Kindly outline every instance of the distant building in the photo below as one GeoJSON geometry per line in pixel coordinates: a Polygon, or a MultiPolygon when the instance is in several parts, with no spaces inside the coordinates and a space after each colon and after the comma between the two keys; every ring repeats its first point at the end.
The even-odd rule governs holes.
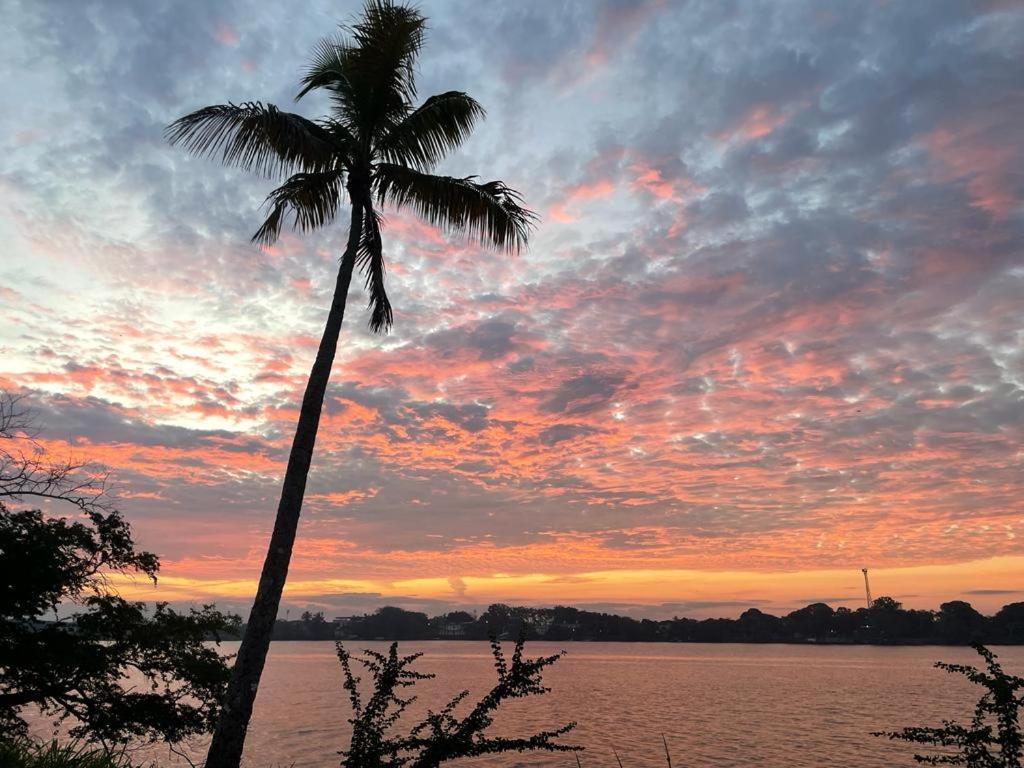
{"type": "Polygon", "coordinates": [[[539,614],[528,618],[527,622],[530,627],[538,636],[542,636],[546,634],[550,628],[554,620],[553,616],[545,614],[539,614]]]}
{"type": "Polygon", "coordinates": [[[349,637],[350,626],[357,617],[351,616],[336,616],[332,621],[334,628],[334,635],[336,639],[345,639],[349,637]]]}
{"type": "Polygon", "coordinates": [[[446,639],[458,639],[466,637],[469,629],[475,622],[469,621],[446,621],[439,626],[438,633],[438,637],[446,639]]]}

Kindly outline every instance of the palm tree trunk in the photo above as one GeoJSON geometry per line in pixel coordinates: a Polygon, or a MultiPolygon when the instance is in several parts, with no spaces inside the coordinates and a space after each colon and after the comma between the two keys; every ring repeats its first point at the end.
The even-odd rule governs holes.
{"type": "Polygon", "coordinates": [[[363,214],[362,205],[353,203],[350,230],[345,252],[341,261],[332,303],[317,355],[308,380],[284,479],[276,518],[255,599],[235,662],[222,712],[208,751],[206,768],[239,768],[246,734],[278,611],[288,570],[319,424],[324,396],[329,379],[345,310],[347,296],[361,235],[363,214]]]}

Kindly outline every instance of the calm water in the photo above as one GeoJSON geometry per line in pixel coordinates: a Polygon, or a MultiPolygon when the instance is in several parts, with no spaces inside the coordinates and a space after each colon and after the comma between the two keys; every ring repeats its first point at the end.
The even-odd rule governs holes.
{"type": "MultiPolygon", "coordinates": [[[[908,747],[869,736],[870,731],[906,725],[938,723],[940,717],[968,717],[978,695],[973,686],[930,666],[936,659],[974,663],[976,656],[970,649],[938,647],[911,648],[664,644],[567,643],[568,654],[544,678],[553,691],[542,698],[515,702],[495,724],[495,732],[515,736],[575,719],[579,724],[573,740],[587,748],[581,756],[582,766],[615,766],[612,750],[617,750],[627,768],[665,765],[661,734],[667,738],[675,766],[732,766],[877,768],[912,764],[908,747]]],[[[246,752],[246,768],[319,768],[338,765],[337,751],[346,743],[348,707],[332,643],[325,642],[274,642],[257,701],[246,752]]],[[[421,705],[435,707],[460,688],[483,693],[494,678],[487,644],[471,642],[403,643],[404,652],[423,651],[419,669],[439,676],[418,686],[421,705]]],[[[548,765],[574,767],[572,754],[543,754],[531,756],[514,755],[462,763],[477,766],[548,765]]],[[[1009,672],[1024,673],[1024,647],[995,649],[1009,672]]],[[[553,653],[564,645],[535,642],[528,646],[529,655],[553,653]]],[[[355,643],[351,646],[386,650],[388,643],[355,643]]],[[[151,755],[166,764],[166,754],[151,755]]]]}

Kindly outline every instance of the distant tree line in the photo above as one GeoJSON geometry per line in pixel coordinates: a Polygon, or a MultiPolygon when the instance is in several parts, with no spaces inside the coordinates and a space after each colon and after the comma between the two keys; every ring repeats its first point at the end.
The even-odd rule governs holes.
{"type": "Polygon", "coordinates": [[[525,631],[527,639],[565,641],[797,643],[901,644],[1024,644],[1024,602],[1009,603],[992,616],[984,616],[966,602],[957,600],[943,603],[938,610],[906,609],[892,597],[880,597],[868,608],[851,609],[815,603],[779,617],[751,607],[736,619],[719,618],[701,619],[678,617],[667,620],[640,619],[567,607],[535,608],[493,604],[478,617],[461,610],[433,617],[395,607],[382,607],[373,613],[330,623],[322,613],[305,613],[300,621],[278,621],[273,637],[278,640],[305,639],[414,640],[447,639],[485,640],[490,637],[509,638],[525,631]]]}

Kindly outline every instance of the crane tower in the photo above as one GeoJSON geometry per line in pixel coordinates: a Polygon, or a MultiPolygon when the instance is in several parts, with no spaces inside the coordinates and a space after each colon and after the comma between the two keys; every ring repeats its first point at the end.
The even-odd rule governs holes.
{"type": "Polygon", "coordinates": [[[873,602],[870,589],[868,574],[868,568],[862,568],[862,572],[864,577],[865,592],[867,607],[869,609],[871,608],[873,602]]]}

